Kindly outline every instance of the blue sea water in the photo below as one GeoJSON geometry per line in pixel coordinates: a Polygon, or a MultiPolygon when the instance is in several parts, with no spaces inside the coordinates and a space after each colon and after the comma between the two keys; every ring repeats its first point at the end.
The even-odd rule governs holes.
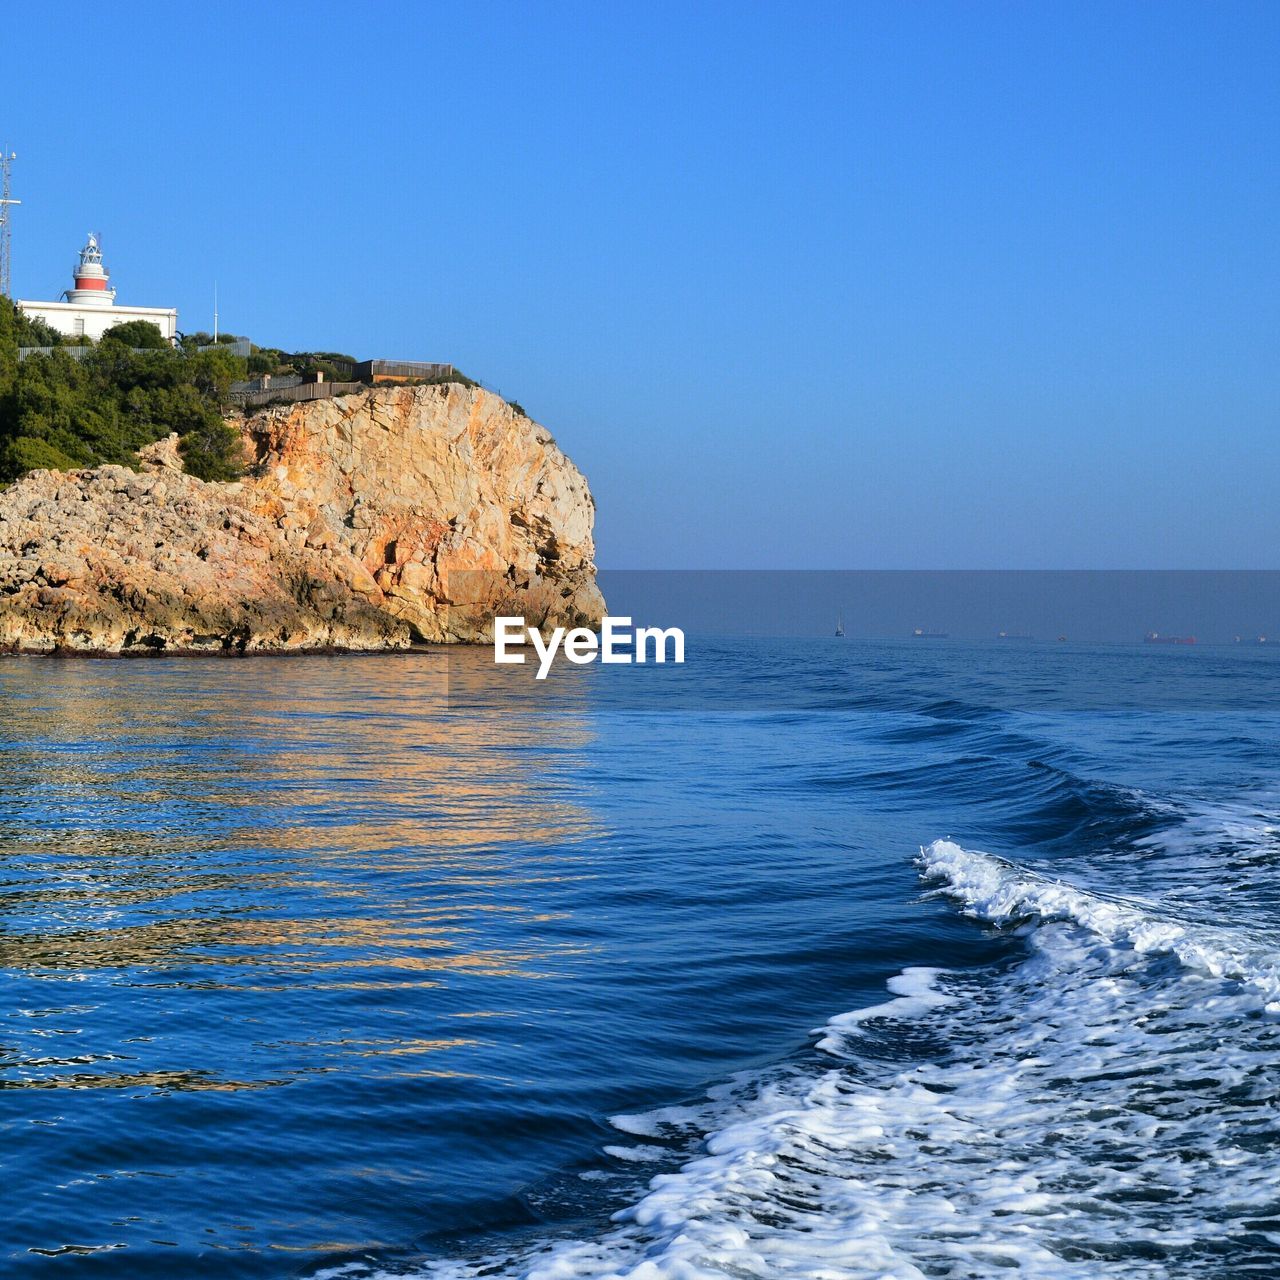
{"type": "Polygon", "coordinates": [[[543,688],[496,671],[483,651],[286,660],[0,661],[0,1275],[126,1277],[985,1277],[1265,1277],[1280,1270],[1280,655],[1265,649],[692,638],[684,669],[563,668],[543,688]]]}

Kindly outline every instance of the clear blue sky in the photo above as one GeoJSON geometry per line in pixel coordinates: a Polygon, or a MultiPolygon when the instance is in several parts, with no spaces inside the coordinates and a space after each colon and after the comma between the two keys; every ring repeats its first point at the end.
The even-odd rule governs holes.
{"type": "Polygon", "coordinates": [[[599,501],[599,562],[611,567],[1280,567],[1280,4],[242,4],[19,7],[5,13],[0,138],[18,152],[13,275],[18,296],[57,296],[86,230],[100,230],[122,302],[179,306],[183,329],[209,327],[215,277],[226,328],[272,345],[451,361],[525,404],[585,470],[599,501]]]}

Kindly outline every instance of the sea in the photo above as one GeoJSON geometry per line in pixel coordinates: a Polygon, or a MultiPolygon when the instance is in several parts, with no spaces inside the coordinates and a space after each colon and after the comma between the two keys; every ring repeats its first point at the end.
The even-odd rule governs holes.
{"type": "Polygon", "coordinates": [[[485,650],[304,658],[0,661],[0,1276],[150,1278],[765,1280],[1280,1276],[1280,651],[1277,647],[689,636],[684,667],[559,666],[545,683],[495,668],[485,650]]]}

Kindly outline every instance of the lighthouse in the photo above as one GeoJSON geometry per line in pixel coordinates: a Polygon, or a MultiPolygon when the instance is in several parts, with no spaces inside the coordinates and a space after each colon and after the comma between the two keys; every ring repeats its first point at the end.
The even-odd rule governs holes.
{"type": "Polygon", "coordinates": [[[101,250],[96,235],[89,233],[86,245],[80,251],[78,264],[74,271],[74,288],[64,292],[63,297],[67,302],[83,306],[113,306],[116,292],[109,287],[109,273],[104,265],[101,250]]]}
{"type": "Polygon", "coordinates": [[[173,308],[133,307],[116,305],[116,291],[110,287],[110,275],[104,264],[99,237],[90,232],[73,271],[73,287],[65,291],[57,302],[19,300],[16,305],[23,313],[43,321],[67,337],[97,339],[115,325],[140,320],[156,325],[165,340],[171,343],[177,338],[177,310],[173,308]]]}

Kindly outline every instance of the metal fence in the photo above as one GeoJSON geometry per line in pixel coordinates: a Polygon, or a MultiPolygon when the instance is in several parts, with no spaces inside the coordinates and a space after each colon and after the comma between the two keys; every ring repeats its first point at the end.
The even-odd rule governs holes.
{"type": "MultiPolygon", "coordinates": [[[[94,347],[89,345],[72,345],[68,344],[56,347],[48,346],[20,347],[18,351],[19,361],[33,355],[51,355],[56,351],[62,351],[75,360],[83,360],[94,347]]],[[[197,348],[198,352],[225,351],[234,356],[246,357],[251,354],[251,343],[247,340],[239,340],[233,343],[223,343],[203,345],[197,348]]],[[[144,354],[157,348],[136,348],[130,348],[134,353],[144,354]]]]}
{"type": "Polygon", "coordinates": [[[354,370],[355,376],[368,383],[376,379],[413,380],[451,377],[454,373],[454,368],[451,364],[428,362],[373,359],[356,363],[354,370]]]}
{"type": "Polygon", "coordinates": [[[66,353],[70,358],[78,361],[84,359],[94,348],[90,346],[68,346],[48,346],[24,347],[18,348],[18,358],[20,362],[33,355],[51,356],[56,350],[66,353]]]}
{"type": "MultiPolygon", "coordinates": [[[[96,347],[91,345],[75,345],[68,344],[55,347],[49,346],[20,347],[18,351],[19,361],[34,355],[51,355],[56,351],[62,351],[75,360],[82,360],[96,347]]],[[[219,351],[226,351],[235,356],[249,356],[251,343],[246,340],[230,344],[214,344],[197,347],[198,352],[219,351]]],[[[142,348],[134,347],[129,349],[136,354],[145,354],[161,348],[142,348]]]]}
{"type": "Polygon", "coordinates": [[[216,343],[197,346],[197,350],[202,353],[217,350],[224,350],[235,356],[248,357],[251,353],[252,343],[247,339],[240,339],[230,343],[216,343]]]}
{"type": "Polygon", "coordinates": [[[233,381],[230,386],[230,392],[234,395],[281,389],[288,389],[301,385],[305,381],[301,375],[277,375],[273,374],[250,380],[233,381]]]}
{"type": "Polygon", "coordinates": [[[230,400],[237,405],[248,408],[261,406],[278,402],[285,403],[309,401],[356,393],[368,389],[366,384],[358,382],[322,382],[318,383],[307,383],[290,387],[273,386],[261,391],[232,391],[229,395],[230,400]]]}

